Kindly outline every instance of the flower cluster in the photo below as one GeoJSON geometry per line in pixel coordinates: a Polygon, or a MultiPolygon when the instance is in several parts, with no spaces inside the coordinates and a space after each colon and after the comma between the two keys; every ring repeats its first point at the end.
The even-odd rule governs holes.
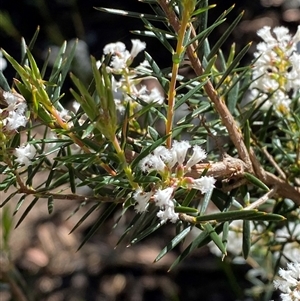
{"type": "Polygon", "coordinates": [[[148,103],[156,103],[161,105],[164,101],[164,97],[163,96],[157,87],[149,88],[142,83],[146,73],[150,73],[148,61],[142,62],[139,66],[132,70],[130,66],[137,55],[146,48],[146,44],[137,39],[134,40],[131,40],[132,44],[132,48],[130,53],[126,48],[125,44],[121,42],[111,43],[105,46],[103,51],[105,55],[111,55],[110,67],[106,69],[111,73],[116,75],[121,78],[119,80],[113,79],[113,88],[115,92],[115,100],[117,108],[120,112],[123,112],[127,103],[138,100],[148,103]]]}
{"type": "Polygon", "coordinates": [[[274,281],[274,287],[279,290],[282,291],[281,295],[280,295],[283,301],[295,301],[300,300],[300,262],[298,261],[299,262],[289,263],[287,265],[287,269],[281,269],[279,270],[279,274],[280,278],[275,280],[274,281]]]}
{"type": "Polygon", "coordinates": [[[139,188],[138,188],[133,196],[136,202],[135,208],[137,212],[143,212],[147,209],[149,200],[152,200],[161,210],[156,214],[163,223],[169,220],[175,223],[178,219],[178,215],[174,209],[175,205],[174,194],[177,188],[192,189],[200,190],[202,193],[206,193],[210,191],[214,188],[215,179],[210,176],[203,176],[197,179],[192,178],[184,175],[190,170],[190,168],[206,158],[206,152],[199,146],[193,146],[193,153],[185,164],[188,149],[192,147],[188,141],[174,141],[171,149],[161,146],[157,147],[153,152],[140,161],[140,167],[143,172],[149,172],[156,171],[162,177],[162,187],[154,187],[150,192],[146,192],[139,188]]]}
{"type": "Polygon", "coordinates": [[[5,101],[7,105],[4,109],[0,109],[0,114],[1,130],[4,132],[8,133],[17,131],[18,128],[27,124],[27,118],[25,115],[27,109],[27,105],[25,99],[19,94],[12,94],[14,93],[4,91],[3,94],[4,101],[5,101]]]}
{"type": "MultiPolygon", "coordinates": [[[[25,115],[27,110],[27,104],[24,98],[20,94],[3,91],[2,96],[5,106],[3,109],[0,109],[0,128],[1,132],[0,147],[0,151],[5,154],[6,144],[13,136],[17,132],[20,127],[25,127],[27,123],[28,119],[25,115]]],[[[16,157],[16,162],[23,165],[27,166],[31,164],[31,160],[36,155],[36,150],[33,145],[29,144],[18,147],[15,149],[14,154],[16,157]]]]}
{"type": "Polygon", "coordinates": [[[289,112],[292,99],[299,94],[300,84],[300,54],[296,52],[297,48],[296,46],[300,39],[300,26],[298,26],[297,32],[293,37],[289,34],[289,30],[284,27],[277,27],[273,29],[274,36],[272,35],[270,27],[265,26],[256,33],[264,40],[257,45],[257,52],[254,54],[255,58],[253,72],[252,76],[253,82],[251,86],[253,97],[258,99],[259,103],[263,102],[263,108],[267,109],[272,105],[275,107],[276,111],[282,114],[286,114],[289,112]]]}

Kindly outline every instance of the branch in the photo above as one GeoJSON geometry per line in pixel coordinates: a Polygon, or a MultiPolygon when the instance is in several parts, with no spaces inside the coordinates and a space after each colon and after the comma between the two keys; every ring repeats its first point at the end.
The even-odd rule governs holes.
{"type": "MultiPolygon", "coordinates": [[[[235,146],[238,152],[240,159],[245,163],[236,165],[243,169],[243,170],[251,173],[255,172],[259,179],[264,182],[268,186],[277,186],[277,194],[283,197],[288,198],[294,201],[296,205],[300,206],[300,188],[295,188],[285,181],[270,173],[265,171],[258,161],[252,148],[248,151],[245,145],[243,136],[227,106],[218,95],[210,80],[208,80],[204,87],[207,94],[210,99],[214,104],[215,108],[227,130],[231,140],[235,146]]],[[[180,27],[180,23],[176,15],[169,5],[168,1],[164,0],[158,0],[159,4],[164,11],[171,25],[177,34],[180,27]]],[[[195,50],[194,45],[192,44],[187,47],[187,53],[192,66],[197,76],[203,75],[204,70],[195,50]]],[[[209,170],[209,174],[214,174],[214,172],[220,176],[224,171],[224,176],[229,176],[229,172],[230,168],[227,167],[227,164],[223,165],[219,162],[217,166],[211,165],[209,170]],[[211,170],[214,168],[219,168],[219,172],[211,170]]],[[[191,38],[195,36],[194,32],[192,29],[191,38]]],[[[230,167],[235,169],[235,165],[231,165],[228,161],[230,167]]],[[[201,170],[201,166],[200,168],[199,173],[201,170]]]]}
{"type": "Polygon", "coordinates": [[[253,163],[253,166],[255,173],[261,181],[262,181],[268,186],[277,186],[277,194],[283,197],[291,199],[296,205],[300,206],[300,187],[294,187],[285,181],[279,178],[275,175],[271,173],[266,171],[263,169],[255,155],[253,150],[251,148],[250,153],[251,159],[253,163]]]}
{"type": "MultiPolygon", "coordinates": [[[[249,172],[253,172],[252,168],[252,164],[246,147],[244,143],[242,134],[239,129],[234,119],[223,100],[219,97],[210,80],[208,80],[204,87],[205,91],[210,99],[214,104],[217,111],[223,123],[227,129],[229,135],[238,152],[240,158],[245,162],[247,171],[249,172]]],[[[169,3],[165,0],[159,0],[158,2],[164,11],[170,23],[174,30],[178,33],[180,27],[180,23],[176,15],[173,10],[169,7],[169,3]]],[[[204,71],[193,44],[187,46],[187,53],[192,66],[197,76],[203,75],[204,71]]],[[[192,30],[191,38],[195,37],[192,30]]]]}

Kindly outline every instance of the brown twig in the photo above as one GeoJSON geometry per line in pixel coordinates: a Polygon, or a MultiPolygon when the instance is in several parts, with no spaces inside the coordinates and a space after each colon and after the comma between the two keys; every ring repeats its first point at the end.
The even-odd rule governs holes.
{"type": "Polygon", "coordinates": [[[263,196],[257,200],[246,207],[243,209],[248,210],[249,210],[257,208],[261,205],[263,204],[275,194],[277,190],[277,186],[276,186],[273,188],[263,196]]]}

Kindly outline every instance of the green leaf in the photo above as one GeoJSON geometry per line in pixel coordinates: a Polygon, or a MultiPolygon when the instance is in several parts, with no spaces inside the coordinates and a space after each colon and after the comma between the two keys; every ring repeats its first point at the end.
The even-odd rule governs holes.
{"type": "Polygon", "coordinates": [[[203,13],[208,11],[210,9],[216,7],[216,4],[212,4],[214,5],[211,5],[199,8],[195,10],[192,14],[192,16],[196,16],[203,13]]]}
{"type": "Polygon", "coordinates": [[[154,261],[155,262],[157,262],[162,258],[169,252],[173,249],[189,234],[193,227],[189,226],[183,230],[171,240],[169,244],[161,250],[161,251],[157,256],[154,261]]]}
{"type": "MultiPolygon", "coordinates": [[[[211,34],[214,29],[223,23],[227,19],[221,19],[223,20],[216,21],[209,27],[205,29],[200,31],[193,39],[190,39],[187,45],[187,46],[195,42],[196,41],[198,41],[198,46],[196,50],[199,50],[202,46],[204,49],[205,45],[205,41],[210,34],[211,34]]],[[[201,58],[201,55],[198,56],[201,58]]]]}
{"type": "Polygon", "coordinates": [[[228,109],[231,113],[233,115],[236,109],[236,105],[238,100],[240,85],[240,81],[236,80],[238,79],[241,80],[241,78],[240,78],[235,75],[233,77],[232,85],[231,83],[229,90],[228,88],[225,93],[227,94],[228,93],[227,101],[227,105],[228,109]]]}
{"type": "Polygon", "coordinates": [[[117,203],[113,203],[109,205],[109,206],[100,216],[96,221],[92,227],[89,231],[85,236],[83,240],[77,250],[77,251],[81,249],[81,248],[95,233],[99,228],[111,214],[114,210],[118,204],[117,203]]]}
{"type": "Polygon", "coordinates": [[[170,272],[173,269],[181,262],[194,250],[199,247],[202,243],[206,241],[206,240],[209,236],[209,233],[206,231],[204,231],[200,233],[189,245],[177,258],[173,263],[169,269],[170,272]]]}
{"type": "Polygon", "coordinates": [[[139,175],[135,177],[134,178],[134,182],[136,182],[140,184],[142,184],[153,183],[153,184],[161,181],[161,179],[160,178],[155,176],[151,176],[147,175],[148,176],[143,175],[139,175]]]}
{"type": "Polygon", "coordinates": [[[252,217],[246,218],[244,219],[246,220],[261,221],[280,222],[285,220],[287,219],[283,216],[278,214],[267,213],[266,213],[252,217]]]}
{"type": "Polygon", "coordinates": [[[131,245],[136,243],[140,241],[148,236],[157,230],[164,225],[162,224],[164,223],[156,223],[151,225],[147,228],[138,234],[130,243],[131,245]]]}
{"type": "Polygon", "coordinates": [[[0,87],[5,91],[6,91],[10,92],[11,90],[7,81],[4,75],[0,69],[0,87]]]}
{"type": "Polygon", "coordinates": [[[33,51],[32,50],[38,37],[38,35],[40,31],[40,27],[38,25],[37,28],[35,32],[28,45],[27,49],[29,49],[29,51],[33,51]]]}
{"type": "Polygon", "coordinates": [[[21,196],[17,204],[13,213],[14,216],[16,213],[17,213],[24,202],[25,199],[27,195],[25,194],[21,196]]]}
{"type": "Polygon", "coordinates": [[[239,22],[243,16],[244,14],[244,12],[243,12],[238,15],[238,16],[230,25],[219,40],[216,43],[212,49],[210,53],[207,58],[207,60],[209,60],[218,52],[222,45],[228,38],[239,22]]]}
{"type": "Polygon", "coordinates": [[[209,75],[211,72],[212,67],[214,67],[217,57],[217,55],[216,55],[212,57],[207,64],[205,68],[204,73],[205,75],[209,75]]]}
{"type": "Polygon", "coordinates": [[[139,220],[143,220],[144,215],[142,214],[136,214],[132,220],[129,224],[126,229],[121,236],[118,241],[116,245],[117,246],[121,243],[128,234],[135,226],[138,222],[139,220]]]}
{"type": "Polygon", "coordinates": [[[198,192],[199,191],[195,189],[191,189],[186,195],[182,203],[182,206],[186,207],[190,205],[191,201],[193,200],[195,196],[198,192]]]}
{"type": "Polygon", "coordinates": [[[153,74],[151,75],[155,76],[163,88],[166,94],[167,92],[168,94],[169,84],[169,80],[167,80],[162,72],[159,67],[150,55],[145,51],[144,54],[145,54],[145,58],[148,62],[153,71],[153,74]]]}
{"type": "Polygon", "coordinates": [[[68,167],[69,180],[71,191],[74,195],[76,193],[76,189],[75,176],[74,168],[73,168],[72,164],[66,164],[67,169],[68,167]]]}
{"type": "Polygon", "coordinates": [[[263,119],[263,124],[261,128],[260,127],[259,136],[259,141],[264,141],[268,138],[269,138],[267,134],[268,129],[270,128],[272,115],[273,115],[273,106],[270,106],[270,107],[267,112],[263,119]]]}
{"type": "Polygon", "coordinates": [[[182,213],[184,213],[192,215],[197,215],[199,213],[198,209],[190,207],[180,206],[175,206],[175,212],[182,213]]]}
{"type": "Polygon", "coordinates": [[[32,209],[35,205],[39,199],[38,197],[35,197],[33,201],[31,202],[22,215],[16,225],[15,228],[16,229],[22,222],[32,209]]]}
{"type": "Polygon", "coordinates": [[[48,212],[50,215],[53,211],[54,207],[54,202],[53,197],[52,195],[48,197],[48,204],[47,209],[48,207],[48,212]]]}
{"type": "Polygon", "coordinates": [[[250,130],[249,120],[247,120],[244,127],[244,137],[245,145],[248,151],[250,150],[250,141],[251,137],[250,130]]]}
{"type": "Polygon", "coordinates": [[[128,11],[117,9],[107,8],[99,7],[95,7],[95,9],[100,11],[113,14],[130,17],[141,19],[146,18],[144,19],[155,21],[167,22],[167,21],[166,17],[159,16],[157,15],[143,14],[130,11],[128,11]]]}
{"type": "MultiPolygon", "coordinates": [[[[136,238],[143,232],[152,227],[154,227],[158,224],[156,216],[157,214],[157,207],[150,203],[147,209],[149,211],[144,212],[140,215],[141,217],[134,225],[130,238],[130,246],[131,242],[137,242],[136,238]]],[[[146,237],[144,236],[145,237],[141,237],[141,239],[146,237]]]]}
{"type": "MultiPolygon", "coordinates": [[[[30,78],[28,74],[22,66],[12,57],[5,51],[2,48],[2,52],[4,56],[11,64],[17,72],[21,77],[24,83],[26,83],[30,78]]],[[[27,87],[29,87],[29,83],[28,82],[27,87]]]]}
{"type": "Polygon", "coordinates": [[[224,73],[222,77],[218,82],[216,85],[215,89],[218,89],[223,83],[227,77],[232,71],[239,63],[240,61],[243,57],[248,51],[251,46],[251,43],[250,43],[244,47],[235,58],[231,64],[231,65],[227,67],[225,72],[224,73]]]}
{"type": "Polygon", "coordinates": [[[80,80],[71,73],[70,77],[78,89],[81,95],[80,97],[72,88],[71,91],[72,94],[79,103],[84,111],[88,116],[91,121],[95,121],[98,116],[99,111],[97,107],[97,105],[94,99],[90,94],[89,92],[80,80]]]}
{"type": "Polygon", "coordinates": [[[80,219],[75,225],[72,229],[69,234],[73,233],[91,214],[93,212],[100,207],[101,203],[100,204],[96,203],[98,204],[94,204],[80,219]]]}
{"type": "Polygon", "coordinates": [[[269,191],[270,189],[260,180],[253,175],[249,173],[245,172],[244,171],[244,176],[249,182],[265,191],[269,191]]]}
{"type": "Polygon", "coordinates": [[[210,223],[206,223],[205,225],[204,223],[204,228],[211,238],[212,240],[220,250],[223,253],[221,254],[227,255],[226,249],[224,245],[223,244],[222,240],[216,232],[215,230],[210,223]]]}
{"type": "Polygon", "coordinates": [[[34,169],[30,171],[28,168],[28,176],[26,181],[26,185],[31,186],[32,184],[33,179],[41,169],[42,166],[45,162],[46,158],[42,158],[35,167],[34,169]]]}
{"type": "MultiPolygon", "coordinates": [[[[18,195],[18,190],[15,191],[8,196],[0,205],[0,208],[3,208],[5,204],[7,204],[17,193],[18,195]]],[[[2,190],[1,187],[1,183],[0,186],[0,191],[2,190]]]]}
{"type": "Polygon", "coordinates": [[[242,210],[223,212],[205,215],[196,217],[196,221],[199,222],[216,221],[220,222],[221,221],[227,221],[241,219],[249,219],[253,218],[257,216],[265,215],[267,213],[261,212],[257,211],[259,210],[254,209],[252,210],[242,210]]]}
{"type": "Polygon", "coordinates": [[[250,251],[251,245],[251,236],[250,221],[248,220],[244,220],[243,223],[243,242],[242,246],[243,254],[244,259],[247,259],[250,251]]]}
{"type": "MultiPolygon", "coordinates": [[[[151,31],[137,30],[131,30],[133,31],[129,31],[133,34],[142,36],[147,37],[156,37],[156,35],[155,33],[151,31]]],[[[164,35],[166,39],[170,39],[174,40],[176,39],[176,35],[175,34],[161,29],[153,28],[151,29],[154,30],[158,30],[165,34],[164,35]]]]}
{"type": "Polygon", "coordinates": [[[166,33],[160,29],[154,27],[147,19],[143,18],[142,19],[142,20],[146,26],[145,27],[150,30],[166,49],[171,53],[175,52],[174,51],[173,48],[169,42],[166,33]]]}
{"type": "Polygon", "coordinates": [[[207,82],[207,80],[204,80],[206,81],[200,83],[194,87],[194,88],[187,92],[184,96],[179,99],[176,99],[176,102],[174,108],[176,110],[184,103],[186,103],[186,101],[197,93],[207,82]]]}
{"type": "Polygon", "coordinates": [[[26,53],[29,61],[32,73],[30,74],[34,79],[35,80],[40,80],[42,79],[41,76],[39,69],[35,60],[34,59],[34,58],[28,48],[26,53]]]}
{"type": "Polygon", "coordinates": [[[228,96],[228,107],[232,113],[233,113],[236,106],[236,103],[239,97],[238,98],[238,93],[242,92],[244,90],[242,89],[247,90],[248,88],[247,86],[246,89],[244,87],[240,88],[241,84],[246,77],[247,73],[251,72],[250,71],[250,67],[248,66],[241,68],[242,73],[238,75],[240,76],[233,75],[233,79],[231,84],[225,91],[222,95],[223,96],[228,96]]]}
{"type": "Polygon", "coordinates": [[[225,250],[228,242],[228,240],[229,226],[229,222],[224,222],[223,226],[222,237],[222,242],[225,248],[225,250]]]}
{"type": "Polygon", "coordinates": [[[204,198],[202,202],[200,211],[200,215],[203,215],[206,211],[208,207],[208,206],[210,203],[211,199],[214,189],[211,189],[211,190],[206,193],[205,192],[204,198]]]}
{"type": "Polygon", "coordinates": [[[66,220],[68,220],[73,216],[83,207],[88,203],[85,201],[84,201],[80,203],[71,213],[67,218],[66,220]]]}

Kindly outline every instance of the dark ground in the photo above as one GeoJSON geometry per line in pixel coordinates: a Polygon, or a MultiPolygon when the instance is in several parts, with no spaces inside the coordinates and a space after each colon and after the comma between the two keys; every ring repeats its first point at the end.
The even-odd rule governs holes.
{"type": "MultiPolygon", "coordinates": [[[[76,206],[74,201],[56,201],[54,212],[50,217],[47,212],[47,204],[40,201],[18,229],[12,232],[10,245],[12,258],[16,269],[25,281],[23,285],[30,300],[41,301],[107,301],[127,300],[134,301],[146,300],[218,301],[247,300],[242,290],[252,285],[244,278],[248,267],[244,265],[231,265],[222,262],[209,253],[208,249],[197,250],[175,270],[167,273],[168,268],[176,258],[183,247],[176,249],[156,264],[152,263],[158,253],[170,240],[174,234],[172,227],[167,226],[140,243],[128,248],[124,244],[113,249],[122,232],[122,225],[112,232],[113,217],[98,231],[80,251],[75,252],[84,235],[93,224],[99,213],[94,212],[90,219],[71,235],[67,234],[88,208],[88,205],[70,219],[65,220],[76,206]],[[227,277],[233,270],[239,277],[230,282],[227,277]]],[[[1,46],[15,58],[19,57],[19,42],[22,35],[28,42],[39,24],[41,29],[33,54],[42,61],[44,51],[53,44],[60,45],[64,39],[68,40],[78,37],[87,43],[91,54],[100,58],[104,45],[119,40],[125,42],[129,47],[131,38],[135,38],[129,30],[142,29],[142,22],[137,19],[122,18],[97,11],[92,8],[103,6],[143,12],[150,12],[147,5],[134,0],[116,1],[93,0],[89,1],[78,0],[76,6],[74,1],[37,1],[1,0],[1,10],[9,13],[17,32],[11,29],[6,31],[2,28],[0,32],[1,46]]],[[[235,9],[225,24],[216,31],[212,38],[217,39],[240,11],[245,10],[245,16],[228,43],[224,46],[225,52],[233,41],[241,47],[255,38],[255,31],[265,25],[273,26],[284,25],[295,31],[300,19],[299,1],[246,0],[237,2],[235,9]]],[[[171,59],[167,52],[153,40],[147,40],[147,50],[161,67],[169,67],[171,59]]],[[[13,300],[22,301],[22,294],[12,298],[11,290],[12,286],[0,282],[1,301],[13,300]]],[[[211,11],[209,22],[212,22],[225,10],[235,2],[217,0],[217,8],[211,11]]],[[[4,72],[10,81],[13,76],[13,70],[9,68],[4,72]]],[[[1,201],[7,196],[1,191],[0,195],[1,201]]],[[[13,218],[17,221],[22,212],[13,218]]],[[[5,264],[4,258],[0,263],[4,268],[5,264]]],[[[251,61],[251,53],[245,60],[251,61]]],[[[16,203],[12,200],[11,205],[13,209],[16,203]]],[[[25,209],[30,201],[22,205],[25,209]]]]}

